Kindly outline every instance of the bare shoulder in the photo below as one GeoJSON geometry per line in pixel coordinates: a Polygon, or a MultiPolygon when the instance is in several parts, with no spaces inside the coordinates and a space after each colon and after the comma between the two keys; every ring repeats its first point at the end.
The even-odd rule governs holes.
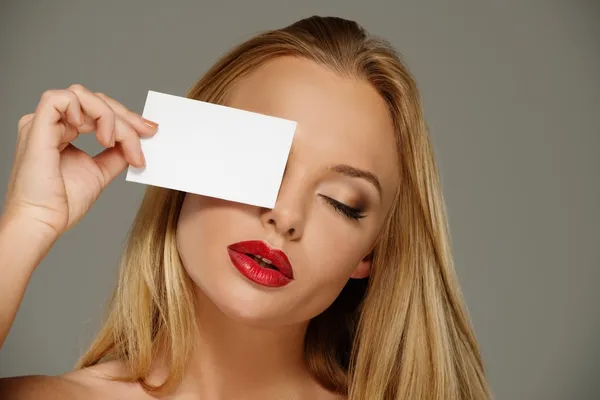
{"type": "Polygon", "coordinates": [[[0,398],[4,400],[28,400],[32,399],[55,400],[87,399],[91,400],[100,399],[121,399],[144,400],[148,398],[141,388],[136,384],[115,381],[111,378],[119,376],[122,372],[122,366],[117,362],[108,362],[96,366],[74,371],[58,376],[44,376],[40,375],[9,378],[0,379],[0,398]]]}
{"type": "Polygon", "coordinates": [[[7,400],[15,400],[46,399],[50,400],[57,399],[63,399],[68,400],[82,398],[88,398],[92,399],[97,397],[93,391],[81,384],[62,377],[35,375],[37,376],[27,376],[7,378],[0,379],[0,398],[7,400]]]}

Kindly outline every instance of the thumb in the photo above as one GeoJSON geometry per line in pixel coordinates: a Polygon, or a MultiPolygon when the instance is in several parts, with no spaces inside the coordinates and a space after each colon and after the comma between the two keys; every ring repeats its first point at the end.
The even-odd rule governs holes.
{"type": "Polygon", "coordinates": [[[99,173],[102,175],[99,177],[104,184],[104,188],[121,173],[126,169],[129,164],[124,157],[118,145],[104,150],[92,158],[98,167],[99,173]]]}

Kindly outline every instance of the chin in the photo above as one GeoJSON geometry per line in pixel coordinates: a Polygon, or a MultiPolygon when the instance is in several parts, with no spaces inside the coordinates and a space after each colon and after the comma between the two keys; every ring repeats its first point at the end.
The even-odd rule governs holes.
{"type": "Polygon", "coordinates": [[[289,304],[290,294],[285,292],[286,288],[278,288],[276,292],[269,288],[261,287],[252,282],[246,281],[244,277],[232,277],[210,282],[197,282],[201,302],[208,302],[229,319],[251,326],[260,327],[271,327],[282,326],[300,322],[294,317],[294,313],[289,304]]]}
{"type": "Polygon", "coordinates": [[[226,254],[218,258],[213,256],[200,262],[182,259],[184,268],[194,284],[200,313],[206,312],[212,314],[207,318],[219,318],[219,313],[232,320],[249,325],[270,327],[290,323],[289,318],[294,314],[292,301],[297,295],[290,284],[283,287],[273,288],[260,285],[249,280],[241,274],[234,268],[226,254]]]}

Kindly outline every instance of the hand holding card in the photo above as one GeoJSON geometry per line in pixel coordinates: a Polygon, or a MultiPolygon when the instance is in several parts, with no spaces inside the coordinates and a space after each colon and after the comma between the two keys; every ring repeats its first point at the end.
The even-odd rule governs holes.
{"type": "Polygon", "coordinates": [[[297,122],[153,91],[149,91],[143,113],[144,117],[159,123],[159,129],[154,137],[142,139],[142,147],[146,160],[146,168],[129,167],[125,180],[162,187],[268,208],[274,208],[293,138],[297,122]]]}

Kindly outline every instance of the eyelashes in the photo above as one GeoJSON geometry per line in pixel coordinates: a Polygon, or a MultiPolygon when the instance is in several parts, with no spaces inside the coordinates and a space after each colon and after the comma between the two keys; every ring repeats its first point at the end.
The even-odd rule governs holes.
{"type": "Polygon", "coordinates": [[[362,209],[358,208],[354,208],[347,205],[336,200],[326,196],[320,195],[323,199],[329,203],[334,209],[345,217],[351,220],[359,220],[365,217],[362,209]]]}

